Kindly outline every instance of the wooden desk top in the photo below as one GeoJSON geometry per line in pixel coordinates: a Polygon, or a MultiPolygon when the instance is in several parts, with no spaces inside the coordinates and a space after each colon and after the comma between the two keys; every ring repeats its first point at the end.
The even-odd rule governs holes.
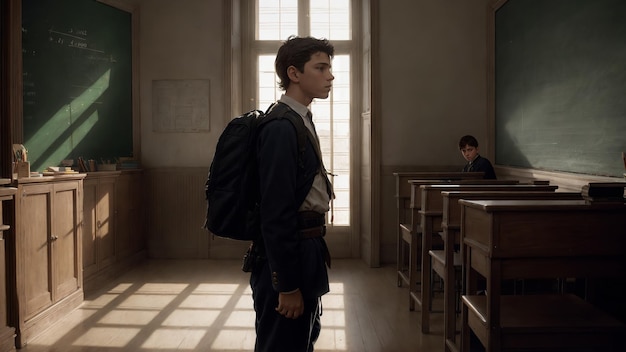
{"type": "Polygon", "coordinates": [[[533,189],[526,192],[517,192],[493,190],[487,189],[489,190],[442,190],[441,192],[442,196],[451,198],[464,199],[492,200],[488,197],[494,197],[493,200],[502,199],[509,199],[505,197],[512,195],[522,195],[526,194],[535,195],[546,195],[544,194],[559,196],[566,198],[571,198],[573,200],[577,199],[579,200],[583,199],[581,192],[546,192],[542,190],[533,189]],[[484,197],[486,198],[479,198],[484,197]]]}
{"type": "Polygon", "coordinates": [[[514,183],[512,184],[501,183],[499,184],[432,184],[420,185],[420,197],[415,196],[415,200],[421,200],[420,210],[430,213],[434,216],[441,215],[443,211],[443,198],[442,191],[461,190],[470,191],[480,191],[491,192],[495,191],[522,192],[554,192],[558,186],[521,184],[514,183]]]}
{"type": "Polygon", "coordinates": [[[553,191],[559,188],[555,185],[520,184],[513,181],[503,181],[486,184],[479,184],[465,183],[461,184],[457,183],[453,184],[439,184],[421,185],[421,189],[429,189],[443,191],[447,191],[464,190],[468,191],[472,189],[490,191],[496,191],[506,185],[506,190],[511,189],[516,189],[532,191],[553,191]]]}
{"type": "MultiPolygon", "coordinates": [[[[440,193],[443,190],[473,189],[496,190],[510,190],[510,187],[519,185],[516,180],[489,180],[479,179],[457,180],[421,180],[413,179],[407,181],[410,185],[410,207],[414,209],[419,209],[423,208],[423,194],[430,192],[440,193]]],[[[536,190],[539,188],[527,188],[528,186],[541,187],[547,186],[521,185],[527,187],[516,187],[512,189],[527,190],[536,190]]],[[[435,208],[441,211],[442,202],[440,200],[430,206],[431,209],[435,208]]],[[[442,198],[438,193],[438,199],[442,198]]]]}
{"type": "Polygon", "coordinates": [[[583,200],[581,192],[570,192],[532,191],[525,192],[513,191],[479,191],[474,190],[470,191],[442,191],[443,203],[443,212],[442,227],[460,229],[461,211],[462,206],[459,204],[459,200],[464,199],[469,200],[473,199],[478,200],[510,200],[515,199],[520,200],[525,199],[540,200],[544,199],[549,200],[583,200]]]}
{"type": "Polygon", "coordinates": [[[484,176],[484,172],[473,172],[451,171],[414,171],[412,172],[394,172],[393,175],[401,177],[404,176],[408,176],[416,178],[436,178],[443,179],[448,178],[452,179],[473,178],[481,178],[484,176]]]}
{"type": "Polygon", "coordinates": [[[406,182],[411,179],[426,179],[440,181],[446,180],[473,179],[482,179],[484,175],[484,172],[477,172],[445,171],[440,172],[426,171],[414,171],[412,172],[394,172],[393,174],[396,178],[396,197],[410,197],[411,188],[409,183],[406,182]]]}
{"type": "Polygon", "coordinates": [[[477,200],[461,199],[458,203],[473,208],[481,209],[487,212],[510,211],[539,211],[544,212],[566,210],[595,210],[599,209],[626,210],[626,203],[590,203],[584,200],[497,200],[477,200]]]}
{"type": "Polygon", "coordinates": [[[590,204],[583,200],[459,200],[462,207],[462,229],[463,243],[476,248],[487,256],[493,258],[565,257],[599,255],[617,255],[622,256],[626,247],[626,205],[621,203],[613,204],[590,204]]]}

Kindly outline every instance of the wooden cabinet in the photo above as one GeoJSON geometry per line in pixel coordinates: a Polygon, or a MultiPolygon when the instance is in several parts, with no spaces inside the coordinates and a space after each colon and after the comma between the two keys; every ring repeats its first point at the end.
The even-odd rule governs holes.
{"type": "Polygon", "coordinates": [[[3,221],[3,203],[13,202],[17,189],[12,187],[0,187],[0,352],[15,351],[15,328],[8,326],[7,315],[6,274],[6,260],[4,235],[5,231],[9,230],[10,226],[3,221]]]}
{"type": "Polygon", "coordinates": [[[145,257],[145,238],[143,234],[143,211],[141,205],[141,199],[142,195],[141,170],[116,171],[88,173],[84,181],[83,214],[83,260],[84,290],[91,291],[98,288],[100,284],[126,270],[135,263],[145,257]]]}
{"type": "Polygon", "coordinates": [[[15,201],[15,235],[10,245],[15,257],[8,270],[14,275],[15,287],[9,288],[9,315],[10,323],[17,328],[16,346],[21,348],[33,337],[63,316],[79,306],[83,300],[82,251],[82,238],[81,234],[84,174],[19,179],[15,183],[17,190],[15,201]]]}
{"type": "Polygon", "coordinates": [[[85,285],[89,286],[89,281],[97,274],[109,269],[116,261],[116,235],[115,231],[116,225],[116,185],[120,172],[107,172],[89,173],[84,180],[83,205],[83,270],[85,285]]]}

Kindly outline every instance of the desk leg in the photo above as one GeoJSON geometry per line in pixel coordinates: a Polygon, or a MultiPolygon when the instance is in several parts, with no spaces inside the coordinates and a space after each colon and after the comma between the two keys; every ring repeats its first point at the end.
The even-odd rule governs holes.
{"type": "MultiPolygon", "coordinates": [[[[477,283],[471,268],[471,254],[469,249],[463,242],[463,237],[461,234],[461,254],[463,263],[462,274],[462,279],[464,283],[461,293],[463,295],[468,295],[476,292],[477,287],[477,283]]],[[[468,308],[465,303],[461,303],[461,331],[460,350],[463,352],[470,352],[470,329],[468,321],[468,308]]]]}
{"type": "Polygon", "coordinates": [[[454,257],[456,238],[454,231],[451,234],[448,229],[444,227],[444,251],[445,255],[444,272],[444,330],[445,352],[458,352],[458,347],[456,341],[456,334],[457,296],[457,291],[461,285],[456,276],[456,269],[454,265],[454,257]]]}
{"type": "Polygon", "coordinates": [[[404,246],[402,238],[402,233],[400,227],[402,221],[401,212],[401,207],[403,200],[399,197],[397,197],[397,211],[396,222],[397,254],[397,286],[402,288],[403,280],[401,273],[404,269],[404,262],[405,258],[404,251],[404,246]]]}
{"type": "Polygon", "coordinates": [[[501,325],[500,321],[501,311],[501,299],[502,291],[501,289],[502,283],[498,280],[493,279],[502,277],[502,261],[497,259],[491,259],[489,262],[489,266],[487,269],[486,285],[487,307],[487,316],[489,336],[487,342],[486,351],[501,351],[501,325]]]}
{"type": "Polygon", "coordinates": [[[421,261],[421,323],[421,329],[422,333],[429,333],[429,320],[431,305],[431,259],[428,253],[432,246],[433,224],[433,217],[422,215],[421,219],[422,227],[422,244],[420,249],[421,261]]]}
{"type": "Polygon", "coordinates": [[[410,252],[409,267],[409,271],[408,275],[409,279],[409,305],[410,311],[414,311],[416,306],[416,301],[413,296],[417,294],[418,289],[417,288],[418,284],[417,277],[418,279],[419,255],[419,249],[420,235],[416,233],[412,232],[411,235],[411,240],[409,252],[410,252]]]}

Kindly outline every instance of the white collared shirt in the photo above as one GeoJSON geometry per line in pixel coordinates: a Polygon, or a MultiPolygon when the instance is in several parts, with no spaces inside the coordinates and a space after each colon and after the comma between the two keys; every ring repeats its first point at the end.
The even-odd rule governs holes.
{"type": "MultiPolygon", "coordinates": [[[[326,176],[322,174],[324,169],[320,167],[320,172],[315,175],[312,186],[304,201],[300,206],[299,211],[315,211],[322,214],[328,212],[330,208],[329,205],[330,199],[327,191],[326,176]]],[[[308,108],[290,97],[283,94],[279,100],[279,102],[284,103],[300,115],[306,127],[317,140],[311,142],[319,144],[319,140],[311,121],[305,116],[310,112],[308,108]]]]}

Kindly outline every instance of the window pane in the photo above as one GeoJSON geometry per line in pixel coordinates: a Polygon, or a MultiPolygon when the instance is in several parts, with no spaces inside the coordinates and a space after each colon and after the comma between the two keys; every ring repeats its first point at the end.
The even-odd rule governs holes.
{"type": "Polygon", "coordinates": [[[298,0],[258,0],[257,21],[257,40],[285,40],[288,36],[298,34],[298,0]]]}
{"type": "Polygon", "coordinates": [[[349,186],[350,174],[350,96],[349,92],[350,80],[350,55],[338,55],[333,58],[332,65],[333,74],[335,78],[329,98],[324,100],[316,100],[311,104],[311,108],[319,137],[325,165],[330,172],[337,175],[331,178],[335,191],[336,198],[333,202],[331,211],[334,213],[334,225],[349,225],[350,203],[350,190],[349,186]]]}
{"type": "Polygon", "coordinates": [[[315,37],[323,37],[332,40],[347,40],[351,39],[350,23],[350,0],[312,0],[310,3],[310,19],[311,35],[315,37]]]}
{"type": "MultiPolygon", "coordinates": [[[[350,55],[336,55],[332,61],[332,71],[335,78],[329,99],[316,99],[311,103],[310,108],[313,114],[317,132],[319,136],[324,162],[328,170],[337,175],[331,177],[335,190],[336,198],[331,203],[331,210],[329,217],[333,218],[335,226],[350,225],[350,204],[351,156],[350,119],[351,108],[350,79],[351,70],[350,55]]],[[[331,40],[351,40],[351,0],[311,0],[305,3],[310,6],[298,7],[299,0],[257,0],[257,40],[285,41],[290,35],[310,36],[324,38],[331,40]],[[308,15],[309,20],[308,33],[306,26],[298,22],[298,18],[303,18],[308,15]]],[[[258,62],[257,71],[258,89],[256,99],[257,108],[263,110],[278,99],[283,92],[278,87],[278,78],[274,71],[275,52],[262,51],[257,54],[258,62]]],[[[267,50],[259,45],[258,49],[267,50]]]]}
{"type": "Polygon", "coordinates": [[[350,215],[349,208],[341,208],[334,206],[333,208],[333,212],[334,224],[336,225],[349,224],[350,220],[350,215]]]}
{"type": "Polygon", "coordinates": [[[258,58],[258,66],[257,77],[258,81],[257,104],[257,108],[263,111],[265,111],[270,104],[278,100],[282,92],[278,86],[278,78],[275,72],[274,63],[275,55],[260,55],[258,58]]]}

